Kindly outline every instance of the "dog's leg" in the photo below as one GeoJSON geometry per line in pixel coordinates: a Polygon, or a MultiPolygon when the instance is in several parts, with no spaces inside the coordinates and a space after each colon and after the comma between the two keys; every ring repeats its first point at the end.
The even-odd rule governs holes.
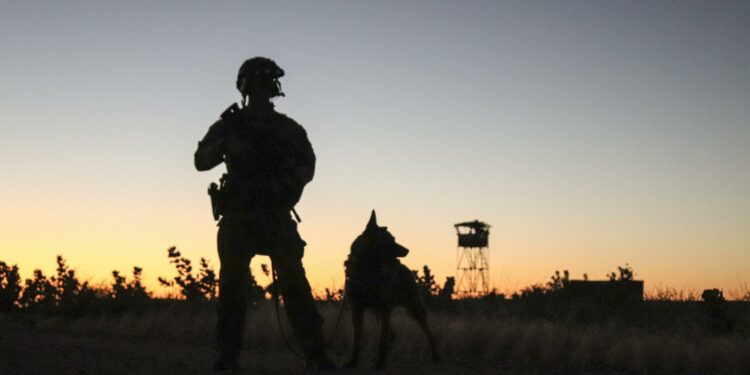
{"type": "Polygon", "coordinates": [[[344,365],[345,368],[355,368],[357,364],[360,352],[361,346],[361,342],[363,321],[364,309],[351,303],[352,313],[353,335],[352,353],[350,358],[344,365]]]}
{"type": "Polygon", "coordinates": [[[386,364],[386,359],[389,347],[390,347],[390,334],[391,330],[390,323],[390,317],[391,313],[390,309],[386,309],[380,313],[381,318],[380,337],[378,355],[375,363],[373,367],[375,369],[381,369],[385,368],[386,364]]]}
{"type": "Polygon", "coordinates": [[[430,346],[431,354],[433,363],[440,363],[441,361],[440,357],[438,353],[437,348],[436,341],[428,325],[427,320],[427,315],[424,307],[420,306],[416,307],[413,306],[408,308],[408,311],[417,322],[427,338],[430,346]]]}

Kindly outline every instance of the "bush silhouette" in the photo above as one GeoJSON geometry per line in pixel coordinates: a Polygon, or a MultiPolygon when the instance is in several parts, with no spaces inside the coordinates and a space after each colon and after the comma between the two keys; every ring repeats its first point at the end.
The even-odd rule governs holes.
{"type": "Polygon", "coordinates": [[[116,270],[112,271],[113,281],[111,285],[109,293],[116,308],[122,310],[142,307],[146,301],[151,297],[142,283],[142,268],[134,267],[132,272],[133,278],[129,281],[116,270]]]}
{"type": "Polygon", "coordinates": [[[562,290],[570,283],[569,271],[565,269],[561,275],[560,270],[556,270],[554,274],[550,277],[551,280],[547,283],[547,287],[548,291],[553,292],[562,290]]]}
{"type": "Polygon", "coordinates": [[[433,302],[434,297],[438,294],[440,289],[435,280],[431,270],[427,265],[423,266],[422,276],[420,276],[418,270],[412,270],[413,273],[417,282],[418,289],[423,302],[428,303],[433,302]]]}
{"type": "Polygon", "coordinates": [[[631,266],[627,262],[624,267],[618,266],[618,273],[613,272],[607,275],[610,281],[630,281],[634,280],[635,273],[631,266]]]}
{"type": "Polygon", "coordinates": [[[41,270],[37,269],[33,271],[33,279],[25,279],[25,286],[21,298],[21,305],[28,310],[45,312],[54,310],[56,296],[55,298],[56,291],[51,281],[45,276],[41,270]]]}
{"type": "Polygon", "coordinates": [[[341,288],[337,289],[325,288],[323,295],[318,295],[314,298],[318,301],[323,302],[339,302],[343,300],[344,292],[341,288]]]}
{"type": "Polygon", "coordinates": [[[57,275],[52,278],[56,293],[56,299],[58,303],[58,308],[62,313],[76,315],[84,311],[86,306],[96,297],[94,291],[90,289],[87,282],[81,283],[76,276],[75,271],[70,268],[62,256],[57,255],[57,275]]]}
{"type": "Polygon", "coordinates": [[[455,277],[446,277],[446,280],[443,286],[440,290],[438,295],[438,299],[442,302],[447,302],[452,300],[452,297],[455,292],[455,277]]]}
{"type": "Polygon", "coordinates": [[[190,260],[184,256],[173,246],[167,249],[167,255],[170,260],[170,263],[174,264],[177,274],[171,281],[159,276],[158,280],[161,285],[168,287],[178,287],[181,295],[188,301],[196,301],[213,300],[216,298],[218,286],[218,280],[214,271],[205,258],[200,258],[199,271],[197,275],[193,276],[193,267],[190,260]]]}
{"type": "MultiPolygon", "coordinates": [[[[252,272],[248,268],[250,282],[248,286],[248,296],[250,305],[256,305],[260,302],[264,300],[266,295],[266,291],[263,287],[258,284],[256,279],[252,272]]],[[[268,268],[264,263],[261,265],[264,270],[268,268]]]]}
{"type": "Polygon", "coordinates": [[[22,292],[21,281],[17,265],[10,266],[0,260],[0,312],[7,312],[19,308],[19,300],[22,292]]]}
{"type": "Polygon", "coordinates": [[[25,280],[23,291],[17,304],[31,312],[48,313],[59,313],[63,315],[80,315],[87,310],[98,297],[98,292],[89,286],[88,282],[81,283],[78,279],[74,270],[69,267],[63,257],[58,255],[56,259],[57,266],[56,275],[48,278],[38,269],[33,271],[33,278],[25,280]]]}

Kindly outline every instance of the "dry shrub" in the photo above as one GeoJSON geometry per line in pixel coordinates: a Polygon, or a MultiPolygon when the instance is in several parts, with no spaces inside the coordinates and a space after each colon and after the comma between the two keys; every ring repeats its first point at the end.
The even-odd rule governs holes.
{"type": "Polygon", "coordinates": [[[577,345],[572,346],[572,354],[570,360],[570,364],[577,367],[602,367],[605,361],[605,356],[602,349],[607,346],[607,342],[613,337],[606,337],[604,333],[600,329],[592,328],[586,328],[577,335],[579,339],[577,345]]]}
{"type": "Polygon", "coordinates": [[[633,360],[636,354],[637,341],[632,337],[628,337],[611,343],[611,347],[606,355],[606,365],[611,368],[626,369],[630,369],[637,368],[633,360]]]}
{"type": "MultiPolygon", "coordinates": [[[[501,364],[506,366],[534,371],[555,371],[563,369],[610,372],[614,370],[642,373],[693,373],[742,374],[750,372],[750,342],[745,334],[715,335],[641,329],[622,324],[558,322],[539,320],[527,321],[468,313],[444,313],[434,312],[429,315],[430,324],[438,341],[440,352],[446,362],[468,368],[501,364]]],[[[207,304],[199,308],[189,308],[190,304],[177,304],[151,310],[141,314],[125,314],[118,316],[87,317],[71,321],[53,317],[41,319],[36,329],[51,331],[65,331],[96,335],[139,338],[144,340],[189,342],[212,347],[214,342],[215,312],[213,305],[207,304]]],[[[428,363],[430,359],[427,342],[417,324],[406,314],[397,310],[392,320],[395,337],[389,359],[394,363],[428,363]]],[[[248,349],[259,348],[289,353],[278,326],[276,312],[272,303],[262,303],[248,312],[245,336],[248,349]]],[[[343,359],[349,355],[351,342],[351,324],[349,312],[345,310],[328,351],[336,358],[343,359]]],[[[363,342],[363,364],[374,358],[380,326],[372,314],[366,314],[363,342]]],[[[331,339],[341,305],[337,303],[319,304],[324,320],[324,338],[331,339]]],[[[299,353],[282,307],[280,311],[284,334],[299,353]]]]}
{"type": "MultiPolygon", "coordinates": [[[[249,345],[256,345],[264,347],[277,347],[281,342],[281,338],[275,311],[270,304],[262,304],[259,308],[251,310],[248,315],[245,330],[245,337],[249,345]]],[[[290,336],[292,331],[285,317],[282,315],[282,322],[285,335],[290,336]]],[[[283,308],[278,313],[284,314],[283,308]]],[[[213,337],[213,331],[210,336],[213,337]]]]}
{"type": "Polygon", "coordinates": [[[737,340],[726,338],[716,338],[707,341],[695,346],[695,361],[691,363],[695,372],[710,373],[735,374],[746,374],[750,369],[750,360],[747,353],[750,353],[750,343],[746,340],[738,343],[737,340]]]}
{"type": "Polygon", "coordinates": [[[540,341],[538,324],[532,324],[527,326],[520,341],[516,344],[516,348],[511,355],[510,360],[512,363],[516,363],[526,367],[528,367],[540,362],[541,358],[541,341],[540,341]]]}
{"type": "Polygon", "coordinates": [[[545,322],[541,324],[540,330],[541,342],[541,358],[543,363],[549,366],[561,366],[566,365],[570,357],[570,348],[575,344],[575,340],[566,327],[557,325],[550,322],[545,322]]]}
{"type": "Polygon", "coordinates": [[[697,291],[690,289],[686,290],[682,289],[679,290],[672,287],[663,287],[657,286],[653,291],[645,293],[645,299],[652,301],[673,301],[677,302],[696,301],[701,301],[700,295],[697,291]]]}
{"type": "Polygon", "coordinates": [[[497,322],[482,316],[471,316],[466,319],[455,319],[451,321],[445,321],[442,327],[444,328],[440,335],[436,334],[440,343],[440,348],[445,356],[452,356],[461,361],[475,361],[482,357],[486,349],[487,343],[491,341],[495,333],[495,325],[497,322]]]}
{"type": "Polygon", "coordinates": [[[493,362],[506,363],[518,348],[518,344],[524,337],[526,329],[516,322],[507,320],[509,321],[498,321],[498,324],[493,328],[495,333],[491,340],[487,344],[485,352],[485,359],[493,362]]]}
{"type": "MultiPolygon", "coordinates": [[[[395,335],[391,352],[393,354],[390,358],[400,362],[404,362],[408,361],[412,358],[429,358],[429,344],[425,336],[418,325],[409,315],[402,311],[396,310],[392,317],[392,328],[395,335]]],[[[374,338],[379,328],[377,324],[370,333],[374,338]]],[[[349,341],[341,348],[348,352],[349,341]]],[[[435,321],[431,320],[431,326],[436,327],[437,325],[435,321]]]]}

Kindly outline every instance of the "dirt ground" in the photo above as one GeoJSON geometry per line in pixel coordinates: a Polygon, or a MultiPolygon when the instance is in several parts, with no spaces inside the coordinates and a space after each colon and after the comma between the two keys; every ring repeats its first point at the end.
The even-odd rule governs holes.
{"type": "MultiPolygon", "coordinates": [[[[663,306],[644,305],[645,313],[652,321],[668,323],[664,329],[655,330],[612,324],[595,323],[580,325],[541,320],[526,321],[494,317],[468,312],[460,314],[432,314],[432,325],[445,363],[437,365],[431,363],[427,343],[418,326],[404,315],[394,314],[393,327],[396,335],[386,371],[364,370],[372,362],[377,346],[377,335],[365,334],[360,370],[339,370],[334,373],[410,374],[584,374],[667,373],[746,374],[750,365],[747,355],[750,346],[746,305],[737,305],[730,315],[738,322],[733,332],[721,333],[706,331],[703,307],[682,302],[663,306]]],[[[213,343],[215,316],[213,309],[203,306],[192,308],[171,305],[142,312],[67,319],[55,316],[0,315],[0,374],[210,374],[215,351],[213,343]]],[[[303,373],[304,362],[289,351],[281,338],[290,337],[291,328],[276,321],[278,317],[271,306],[262,306],[249,313],[245,336],[247,348],[242,354],[239,374],[303,373]]],[[[336,331],[338,307],[323,305],[320,310],[325,317],[324,334],[331,344],[329,354],[338,363],[343,363],[350,352],[351,325],[345,317],[336,331]]],[[[377,332],[377,320],[365,318],[365,332],[377,332]]]]}
{"type": "MultiPolygon", "coordinates": [[[[211,365],[214,353],[213,348],[203,343],[196,343],[169,341],[159,342],[148,339],[94,337],[62,332],[39,332],[18,329],[2,332],[0,343],[0,374],[58,374],[63,375],[102,374],[211,374],[211,365]]],[[[303,373],[303,362],[288,352],[251,350],[243,351],[239,374],[275,374],[303,373]]],[[[333,373],[349,374],[358,373],[387,374],[514,374],[535,372],[520,372],[493,366],[476,367],[453,364],[434,365],[427,363],[412,364],[394,363],[385,371],[364,370],[337,370],[333,373]]]]}

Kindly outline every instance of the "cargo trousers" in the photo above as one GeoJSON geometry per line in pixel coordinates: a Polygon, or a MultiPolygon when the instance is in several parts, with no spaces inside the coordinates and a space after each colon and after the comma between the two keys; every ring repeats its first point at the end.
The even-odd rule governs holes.
{"type": "Polygon", "coordinates": [[[220,262],[218,316],[216,330],[218,347],[221,357],[237,359],[242,347],[250,281],[249,264],[254,255],[269,255],[277,277],[277,289],[283,298],[285,310],[294,332],[295,337],[307,359],[319,358],[325,355],[322,333],[322,317],[318,314],[302,262],[305,244],[297,230],[297,223],[292,220],[289,211],[277,210],[250,210],[241,215],[227,215],[220,220],[217,241],[220,262]]]}

